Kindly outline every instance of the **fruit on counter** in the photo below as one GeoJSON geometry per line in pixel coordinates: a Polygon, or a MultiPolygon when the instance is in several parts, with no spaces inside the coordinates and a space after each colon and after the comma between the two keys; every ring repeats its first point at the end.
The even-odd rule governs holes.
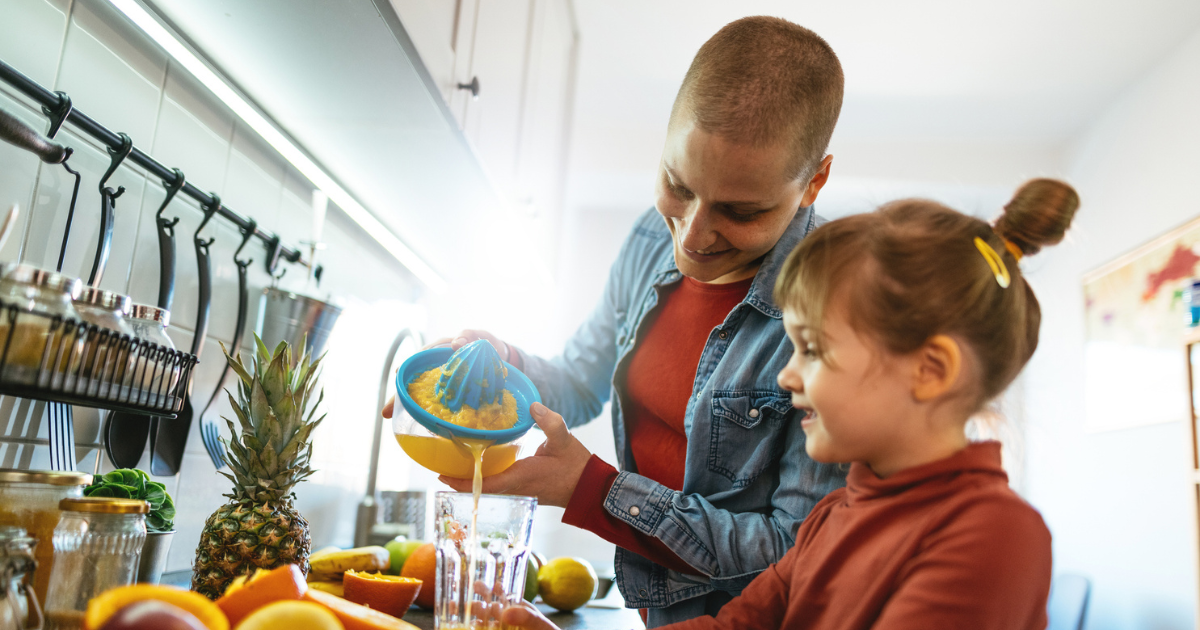
{"type": "Polygon", "coordinates": [[[305,595],[305,600],[321,605],[330,610],[338,619],[346,630],[417,630],[416,626],[391,615],[360,605],[321,591],[310,589],[305,595]]]}
{"type": "Polygon", "coordinates": [[[591,599],[598,585],[598,578],[591,564],[582,558],[559,557],[549,561],[538,571],[538,590],[544,603],[560,611],[569,612],[581,607],[591,599]]]}
{"type": "Polygon", "coordinates": [[[292,563],[307,571],[311,540],[308,523],[293,505],[293,487],[311,475],[312,432],[325,417],[315,417],[324,391],[313,401],[320,358],[313,360],[304,352],[294,364],[290,346],[282,341],[271,354],[256,335],[257,350],[251,370],[238,359],[225,354],[227,362],[239,378],[237,399],[229,395],[240,429],[227,419],[232,435],[226,456],[232,475],[220,472],[234,483],[228,502],[207,518],[196,553],[192,589],[212,599],[219,597],[236,576],[250,573],[255,568],[270,569],[292,563]]]}
{"type": "Polygon", "coordinates": [[[307,583],[309,589],[314,589],[334,595],[338,597],[345,597],[345,588],[343,582],[335,581],[311,581],[307,583]]]}
{"type": "Polygon", "coordinates": [[[390,557],[390,564],[386,572],[393,575],[398,575],[404,563],[414,550],[424,544],[424,541],[412,540],[406,540],[401,537],[397,538],[385,544],[385,548],[389,551],[390,557]]]}
{"type": "Polygon", "coordinates": [[[425,584],[430,586],[421,589],[415,600],[418,606],[425,609],[432,609],[434,605],[436,569],[436,548],[434,543],[424,543],[412,552],[404,564],[400,572],[401,576],[419,579],[425,584]]]}
{"type": "Polygon", "coordinates": [[[267,605],[257,610],[237,626],[237,630],[286,630],[290,629],[317,630],[344,630],[344,626],[330,610],[320,605],[305,601],[279,601],[267,605]]]}
{"type": "Polygon", "coordinates": [[[325,581],[342,579],[341,575],[350,570],[366,572],[383,571],[389,567],[391,556],[387,549],[377,546],[369,546],[357,548],[331,551],[312,555],[309,560],[312,575],[319,580],[325,581]]]}
{"type": "Polygon", "coordinates": [[[147,600],[130,604],[122,608],[106,620],[99,630],[205,630],[205,626],[192,614],[174,605],[154,600],[147,600]]]}
{"type": "Polygon", "coordinates": [[[423,580],[376,573],[361,573],[351,570],[345,573],[343,582],[345,599],[400,618],[409,610],[423,586],[423,580]]]}
{"type": "Polygon", "coordinates": [[[237,627],[241,621],[259,609],[275,602],[290,600],[300,600],[307,589],[305,577],[297,565],[290,564],[268,571],[258,571],[241,585],[236,587],[232,585],[216,603],[225,614],[231,625],[237,627]]]}
{"type": "Polygon", "coordinates": [[[118,587],[105,592],[90,601],[85,615],[84,626],[90,630],[100,630],[108,620],[128,605],[138,602],[151,601],[166,603],[183,610],[193,616],[208,630],[229,630],[230,626],[226,616],[218,606],[200,594],[173,587],[157,585],[135,584],[136,585],[118,587]]]}
{"type": "Polygon", "coordinates": [[[527,563],[525,579],[525,585],[523,597],[526,601],[533,602],[538,594],[538,566],[531,553],[527,559],[527,563]]]}

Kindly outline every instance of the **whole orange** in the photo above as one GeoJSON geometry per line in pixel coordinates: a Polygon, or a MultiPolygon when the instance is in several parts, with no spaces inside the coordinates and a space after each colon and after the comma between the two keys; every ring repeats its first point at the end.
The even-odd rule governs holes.
{"type": "Polygon", "coordinates": [[[401,576],[414,578],[422,580],[423,585],[417,595],[415,602],[421,608],[430,609],[434,607],[437,553],[434,543],[426,543],[413,551],[402,567],[401,576]]]}

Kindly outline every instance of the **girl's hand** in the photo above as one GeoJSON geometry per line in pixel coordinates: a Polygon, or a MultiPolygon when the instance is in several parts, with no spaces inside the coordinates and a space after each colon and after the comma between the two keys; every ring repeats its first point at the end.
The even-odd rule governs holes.
{"type": "MultiPolygon", "coordinates": [[[[478,330],[463,330],[457,336],[438,339],[426,345],[420,350],[427,350],[431,348],[448,345],[452,350],[457,350],[468,343],[481,339],[487,340],[496,350],[503,361],[511,363],[512,349],[508,344],[486,331],[478,330]]],[[[387,419],[391,419],[394,413],[395,395],[393,394],[383,408],[382,416],[387,419]]]]}
{"type": "Polygon", "coordinates": [[[503,611],[502,622],[507,627],[521,628],[525,630],[560,630],[555,625],[530,604],[525,601],[520,604],[508,607],[503,611]]]}
{"type": "MultiPolygon", "coordinates": [[[[483,479],[483,493],[535,496],[539,504],[566,507],[592,454],[571,434],[561,416],[538,402],[530,406],[531,416],[546,435],[546,440],[533,456],[516,461],[512,466],[503,472],[483,479]]],[[[472,492],[472,480],[441,476],[439,480],[460,492],[472,492]]]]}

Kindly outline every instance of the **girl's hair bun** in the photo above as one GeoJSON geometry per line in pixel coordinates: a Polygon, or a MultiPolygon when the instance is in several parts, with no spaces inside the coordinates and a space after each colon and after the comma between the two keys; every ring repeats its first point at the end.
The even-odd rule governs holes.
{"type": "Polygon", "coordinates": [[[994,229],[1000,236],[1016,245],[1026,255],[1035,254],[1044,246],[1061,242],[1080,204],[1078,193],[1069,185],[1056,179],[1040,178],[1028,181],[1019,188],[1012,199],[1005,205],[1003,215],[995,222],[994,229]]]}

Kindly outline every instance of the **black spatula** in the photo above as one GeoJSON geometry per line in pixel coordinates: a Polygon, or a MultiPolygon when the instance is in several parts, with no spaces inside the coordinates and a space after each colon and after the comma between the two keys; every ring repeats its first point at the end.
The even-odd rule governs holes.
{"type": "MultiPolygon", "coordinates": [[[[111,462],[118,468],[135,468],[144,450],[151,431],[152,422],[159,420],[145,415],[126,412],[109,412],[106,417],[103,432],[106,451],[111,462]]],[[[173,182],[163,182],[166,189],[166,195],[156,215],[156,221],[160,253],[160,277],[157,307],[170,311],[173,300],[175,263],[174,227],[178,222],[178,218],[168,219],[161,214],[186,182],[185,175],[176,168],[173,182]]]]}
{"type": "MultiPolygon", "coordinates": [[[[152,446],[151,470],[156,475],[174,475],[179,471],[194,415],[193,398],[194,378],[188,383],[183,407],[175,420],[160,419],[151,434],[152,446]]],[[[212,202],[203,207],[204,217],[193,237],[198,267],[199,300],[195,332],[190,351],[199,359],[207,332],[211,301],[211,267],[209,248],[215,239],[202,240],[199,234],[221,206],[220,197],[211,192],[212,202]]]]}

